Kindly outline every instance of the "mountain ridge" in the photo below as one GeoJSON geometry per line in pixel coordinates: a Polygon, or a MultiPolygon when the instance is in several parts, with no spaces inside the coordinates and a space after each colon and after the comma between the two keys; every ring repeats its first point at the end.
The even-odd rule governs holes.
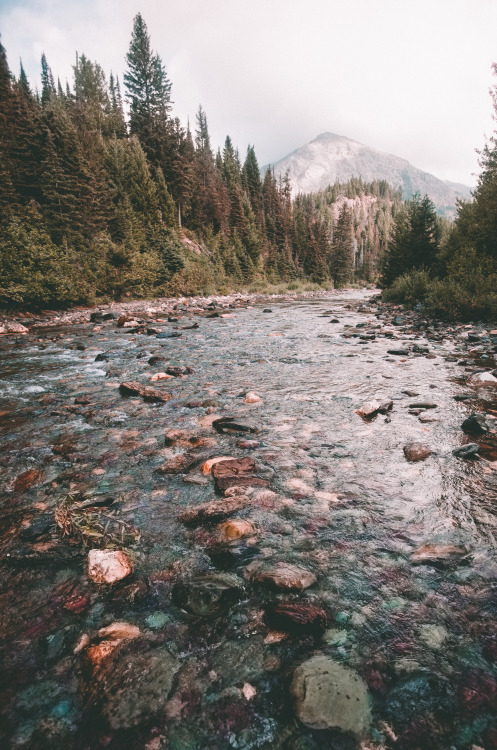
{"type": "Polygon", "coordinates": [[[324,132],[308,143],[298,148],[272,165],[267,165],[260,170],[264,172],[269,167],[273,169],[276,177],[284,177],[288,171],[294,194],[315,192],[322,190],[338,181],[345,182],[355,177],[361,178],[365,182],[372,182],[376,180],[385,180],[394,187],[401,188],[404,199],[411,199],[416,192],[423,196],[427,194],[434,203],[438,213],[449,216],[455,216],[457,199],[470,199],[472,189],[463,184],[442,180],[431,174],[417,168],[405,159],[366,145],[342,135],[328,132],[324,132]]]}

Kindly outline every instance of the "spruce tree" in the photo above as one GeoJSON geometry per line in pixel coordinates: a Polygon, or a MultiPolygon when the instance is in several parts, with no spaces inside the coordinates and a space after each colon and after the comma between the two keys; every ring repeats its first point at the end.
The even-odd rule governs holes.
{"type": "Polygon", "coordinates": [[[333,248],[332,275],[334,283],[337,288],[343,287],[350,283],[353,269],[354,249],[354,242],[352,212],[345,201],[340,210],[333,237],[333,248]]]}

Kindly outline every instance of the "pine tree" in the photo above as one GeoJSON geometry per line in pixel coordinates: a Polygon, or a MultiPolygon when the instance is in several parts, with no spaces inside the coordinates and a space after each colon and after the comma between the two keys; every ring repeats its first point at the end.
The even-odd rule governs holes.
{"type": "Polygon", "coordinates": [[[345,201],[340,210],[333,237],[333,248],[332,275],[335,286],[339,288],[346,286],[350,282],[353,268],[354,246],[353,226],[352,213],[345,201]]]}
{"type": "Polygon", "coordinates": [[[42,86],[41,101],[44,106],[56,95],[55,85],[53,75],[46,58],[45,53],[42,53],[41,62],[41,80],[42,86]]]}
{"type": "Polygon", "coordinates": [[[140,13],[136,15],[134,22],[131,43],[126,57],[128,68],[124,78],[129,106],[129,127],[131,135],[137,135],[151,161],[158,166],[162,167],[167,175],[165,160],[170,132],[168,120],[171,109],[171,85],[159,55],[151,50],[147,28],[140,13]]]}

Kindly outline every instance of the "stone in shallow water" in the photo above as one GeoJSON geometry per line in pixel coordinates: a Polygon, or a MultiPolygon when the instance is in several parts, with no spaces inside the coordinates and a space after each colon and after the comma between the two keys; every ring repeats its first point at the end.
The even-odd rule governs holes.
{"type": "Polygon", "coordinates": [[[373,400],[362,405],[356,412],[359,416],[364,417],[371,417],[378,413],[386,413],[391,410],[393,406],[393,402],[389,400],[385,401],[373,400]]]}
{"type": "Polygon", "coordinates": [[[335,728],[351,734],[358,739],[364,737],[371,723],[371,716],[367,688],[358,674],[324,655],[316,655],[294,670],[290,691],[294,699],[294,709],[299,720],[312,729],[330,729],[335,728]]]}
{"type": "Polygon", "coordinates": [[[99,583],[111,584],[123,579],[132,573],[133,569],[133,565],[129,556],[123,550],[109,550],[91,549],[88,554],[88,575],[94,582],[99,583]]]}
{"type": "Polygon", "coordinates": [[[244,494],[232,497],[227,497],[221,500],[216,500],[204,503],[187,509],[178,516],[178,520],[187,524],[192,524],[220,520],[245,507],[251,503],[250,498],[244,494]]]}
{"type": "Polygon", "coordinates": [[[285,590],[302,590],[307,588],[316,583],[317,579],[313,572],[302,567],[283,562],[279,562],[272,565],[265,565],[259,562],[255,562],[248,566],[245,571],[246,578],[254,582],[271,584],[280,589],[285,590]]]}
{"type": "Polygon", "coordinates": [[[475,443],[469,443],[453,450],[452,453],[455,456],[461,458],[474,458],[480,449],[479,445],[475,443]]]}
{"type": "Polygon", "coordinates": [[[239,601],[244,592],[243,582],[236,575],[220,573],[202,576],[176,583],[172,590],[172,600],[179,607],[192,614],[202,617],[208,617],[226,612],[234,604],[239,601]]]}
{"type": "Polygon", "coordinates": [[[411,563],[420,564],[441,563],[456,560],[467,554],[467,550],[463,547],[445,544],[430,544],[428,543],[416,549],[411,556],[411,563]]]}
{"type": "Polygon", "coordinates": [[[179,670],[180,664],[164,646],[144,653],[118,650],[105,662],[103,669],[99,671],[88,687],[88,691],[96,704],[102,716],[114,730],[129,729],[142,723],[160,712],[167,700],[172,688],[175,675],[179,670]]]}
{"type": "Polygon", "coordinates": [[[167,402],[172,398],[172,394],[167,392],[163,392],[149,386],[145,386],[137,382],[127,381],[120,384],[119,389],[122,396],[141,396],[145,401],[152,402],[167,402]]]}
{"type": "Polygon", "coordinates": [[[257,531],[251,522],[241,519],[235,519],[225,522],[218,527],[222,538],[229,541],[235,540],[240,538],[254,535],[257,531]]]}
{"type": "Polygon", "coordinates": [[[322,608],[305,603],[291,602],[286,603],[282,602],[268,608],[266,611],[266,619],[269,625],[276,630],[281,631],[287,631],[298,634],[305,633],[311,633],[318,634],[324,632],[327,626],[327,614],[322,608]]]}
{"type": "Polygon", "coordinates": [[[424,460],[432,454],[431,449],[427,446],[421,443],[417,442],[407,444],[403,449],[406,460],[413,462],[424,460]]]}

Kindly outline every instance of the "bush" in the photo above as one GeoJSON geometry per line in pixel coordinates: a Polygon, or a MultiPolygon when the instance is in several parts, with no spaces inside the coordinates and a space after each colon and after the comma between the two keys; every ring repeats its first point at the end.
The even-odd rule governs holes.
{"type": "Polygon", "coordinates": [[[424,269],[410,271],[397,278],[389,288],[385,289],[382,293],[382,297],[385,301],[401,303],[411,307],[424,300],[432,283],[428,272],[424,269]]]}

